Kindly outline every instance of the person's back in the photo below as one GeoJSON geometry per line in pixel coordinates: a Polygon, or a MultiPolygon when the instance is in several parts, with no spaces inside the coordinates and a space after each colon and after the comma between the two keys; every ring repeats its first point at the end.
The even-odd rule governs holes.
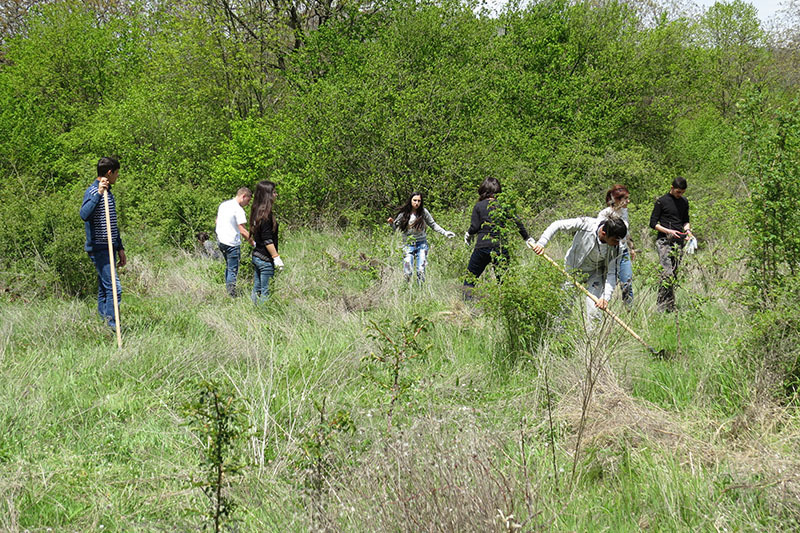
{"type": "Polygon", "coordinates": [[[235,198],[222,202],[218,209],[215,227],[219,249],[225,259],[226,265],[225,277],[226,289],[231,297],[237,296],[235,289],[240,259],[240,247],[242,236],[247,240],[252,242],[252,238],[246,228],[247,218],[243,208],[248,205],[252,197],[251,191],[247,187],[243,187],[238,190],[235,198]]]}
{"type": "Polygon", "coordinates": [[[215,232],[219,243],[231,246],[238,246],[241,242],[241,235],[239,225],[247,222],[245,211],[236,198],[232,198],[221,203],[218,208],[215,232]]]}

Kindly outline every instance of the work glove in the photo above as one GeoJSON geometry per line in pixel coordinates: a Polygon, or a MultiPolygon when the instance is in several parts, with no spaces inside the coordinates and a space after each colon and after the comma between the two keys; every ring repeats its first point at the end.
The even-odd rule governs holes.
{"type": "Polygon", "coordinates": [[[450,239],[455,237],[455,233],[451,231],[445,231],[444,235],[445,235],[446,238],[450,239]]]}
{"type": "Polygon", "coordinates": [[[536,245],[536,241],[533,237],[529,237],[526,241],[526,246],[530,249],[534,249],[535,245],[536,245]]]}
{"type": "Polygon", "coordinates": [[[464,242],[467,246],[468,245],[470,244],[471,236],[469,233],[470,232],[465,232],[464,237],[464,242]]]}
{"type": "Polygon", "coordinates": [[[280,256],[276,256],[272,258],[273,260],[274,267],[281,271],[284,269],[284,264],[280,256]]]}

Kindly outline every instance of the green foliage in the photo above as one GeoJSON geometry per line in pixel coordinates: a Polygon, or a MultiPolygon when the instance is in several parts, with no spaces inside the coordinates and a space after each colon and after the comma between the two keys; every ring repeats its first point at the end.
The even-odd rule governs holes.
{"type": "Polygon", "coordinates": [[[412,319],[396,328],[392,328],[389,322],[381,324],[371,321],[373,331],[368,336],[378,343],[381,353],[371,353],[363,358],[367,363],[365,371],[379,386],[388,391],[390,398],[387,412],[388,426],[391,430],[394,409],[414,382],[407,374],[407,368],[412,360],[424,358],[431,346],[420,344],[419,335],[429,330],[432,325],[430,321],[416,314],[412,319]]]}
{"type": "Polygon", "coordinates": [[[0,276],[7,278],[5,282],[16,291],[29,294],[72,295],[85,295],[96,289],[96,272],[84,250],[85,236],[83,223],[78,214],[83,191],[76,188],[72,190],[67,189],[42,196],[36,195],[13,197],[0,194],[0,217],[4,222],[0,227],[0,257],[5,258],[1,262],[6,263],[0,276]]]}
{"type": "Polygon", "coordinates": [[[787,275],[795,276],[800,264],[800,236],[796,230],[800,221],[800,104],[796,103],[789,108],[779,110],[774,120],[761,127],[754,107],[760,105],[759,98],[753,97],[742,105],[742,127],[745,140],[753,151],[750,213],[746,221],[751,234],[750,263],[752,271],[751,283],[760,291],[762,299],[767,298],[771,288],[782,284],[782,279],[787,275]]]}
{"type": "Polygon", "coordinates": [[[318,421],[300,435],[300,441],[302,455],[294,463],[294,467],[301,475],[303,489],[309,493],[312,501],[312,523],[318,523],[324,511],[322,500],[326,484],[334,472],[335,464],[332,452],[338,435],[355,432],[355,425],[349,413],[341,408],[331,415],[326,412],[326,398],[320,403],[314,401],[314,407],[319,416],[318,421]]]}
{"type": "MultiPolygon", "coordinates": [[[[4,41],[0,83],[0,184],[4,196],[32,195],[83,182],[87,170],[102,154],[120,156],[127,221],[160,229],[161,241],[188,246],[195,229],[212,225],[215,205],[239,187],[270,177],[282,187],[281,216],[285,220],[306,222],[336,212],[353,221],[372,221],[375,210],[399,204],[412,188],[425,191],[438,208],[463,208],[470,203],[477,184],[487,175],[495,175],[533,211],[547,210],[552,202],[567,198],[583,210],[585,199],[601,193],[611,182],[625,182],[635,195],[650,195],[660,178],[688,170],[711,179],[732,168],[737,146],[730,139],[730,107],[748,90],[766,91],[775,81],[764,73],[771,65],[753,9],[742,1],[714,6],[700,22],[659,16],[646,25],[631,5],[619,2],[590,3],[549,0],[521,8],[511,4],[495,19],[470,3],[398,1],[363,8],[359,1],[299,10],[293,3],[267,6],[213,0],[98,7],[91,3],[63,0],[32,10],[24,20],[25,30],[4,41]]],[[[31,249],[13,260],[32,259],[31,249]]]]}
{"type": "Polygon", "coordinates": [[[492,315],[502,321],[507,337],[507,352],[509,360],[513,363],[520,354],[529,354],[534,353],[543,337],[550,331],[558,317],[566,312],[569,293],[563,289],[564,276],[543,259],[538,257],[524,263],[513,265],[504,273],[500,284],[484,284],[483,291],[489,296],[480,303],[492,315]]]}
{"type": "Polygon", "coordinates": [[[229,386],[217,381],[199,381],[192,384],[192,393],[196,395],[184,407],[187,425],[197,438],[200,445],[201,455],[200,466],[203,471],[199,479],[193,481],[194,486],[200,488],[208,499],[209,505],[206,514],[215,533],[219,532],[224,525],[233,522],[233,515],[237,505],[227,493],[232,480],[243,472],[244,465],[237,456],[238,448],[250,429],[247,410],[242,401],[229,386]]]}
{"type": "Polygon", "coordinates": [[[740,349],[748,365],[752,367],[761,379],[761,388],[758,392],[771,396],[775,396],[783,401],[797,404],[800,400],[800,346],[797,335],[800,330],[800,313],[797,303],[800,299],[800,276],[784,279],[785,284],[772,288],[769,301],[761,303],[761,307],[750,319],[751,328],[745,333],[740,349]]]}
{"type": "Polygon", "coordinates": [[[796,400],[800,373],[799,354],[795,340],[800,323],[797,310],[800,255],[800,237],[796,231],[800,220],[800,108],[797,102],[776,111],[774,118],[764,117],[761,110],[765,100],[754,93],[740,105],[740,127],[745,144],[752,154],[749,164],[751,195],[748,209],[742,218],[750,239],[747,255],[749,270],[747,285],[750,289],[751,322],[753,329],[744,345],[745,355],[767,374],[767,382],[778,380],[786,398],[796,400]]]}

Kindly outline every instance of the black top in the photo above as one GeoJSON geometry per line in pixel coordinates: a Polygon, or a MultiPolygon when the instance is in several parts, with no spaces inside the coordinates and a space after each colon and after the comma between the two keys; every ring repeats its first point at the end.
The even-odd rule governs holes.
{"type": "MultiPolygon", "coordinates": [[[[678,199],[668,193],[657,199],[652,212],[649,226],[654,229],[657,223],[668,229],[682,231],[683,233],[685,224],[689,223],[689,204],[687,199],[683,197],[678,199]]],[[[658,238],[667,237],[665,233],[659,232],[658,238]]]]}
{"type": "MultiPolygon", "coordinates": [[[[503,220],[494,220],[495,211],[498,206],[497,202],[493,199],[485,199],[476,203],[472,212],[470,226],[468,230],[469,234],[478,236],[475,248],[477,249],[501,247],[502,243],[501,230],[504,224],[503,220]]],[[[522,223],[513,213],[511,217],[518,228],[520,234],[525,241],[530,236],[522,223]]]]}
{"type": "Polygon", "coordinates": [[[253,232],[253,237],[256,244],[254,250],[254,254],[260,254],[272,261],[271,254],[267,251],[266,246],[269,244],[274,244],[277,252],[278,246],[278,224],[276,220],[274,232],[273,229],[272,221],[268,219],[262,222],[253,232]]]}

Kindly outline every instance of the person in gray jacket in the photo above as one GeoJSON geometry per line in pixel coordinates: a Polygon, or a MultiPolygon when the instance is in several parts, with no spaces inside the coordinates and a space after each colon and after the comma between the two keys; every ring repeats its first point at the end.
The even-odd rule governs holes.
{"type": "Polygon", "coordinates": [[[416,269],[418,282],[422,283],[425,279],[425,267],[427,263],[427,252],[428,248],[426,227],[430,226],[433,230],[451,239],[456,235],[450,231],[445,230],[436,223],[428,210],[424,208],[422,194],[418,192],[412,192],[407,202],[400,210],[396,217],[386,220],[396,230],[403,231],[404,241],[403,251],[404,255],[403,268],[406,281],[410,281],[414,270],[416,269]]]}
{"type": "Polygon", "coordinates": [[[601,219],[587,217],[559,220],[551,223],[533,247],[534,252],[540,255],[544,252],[544,248],[554,235],[560,231],[575,232],[572,244],[567,253],[565,259],[567,270],[581,273],[587,276],[586,287],[598,300],[596,304],[587,295],[586,302],[587,316],[596,320],[602,316],[601,309],[606,309],[617,282],[617,269],[620,252],[619,243],[627,234],[627,227],[622,219],[613,217],[601,219]]]}

